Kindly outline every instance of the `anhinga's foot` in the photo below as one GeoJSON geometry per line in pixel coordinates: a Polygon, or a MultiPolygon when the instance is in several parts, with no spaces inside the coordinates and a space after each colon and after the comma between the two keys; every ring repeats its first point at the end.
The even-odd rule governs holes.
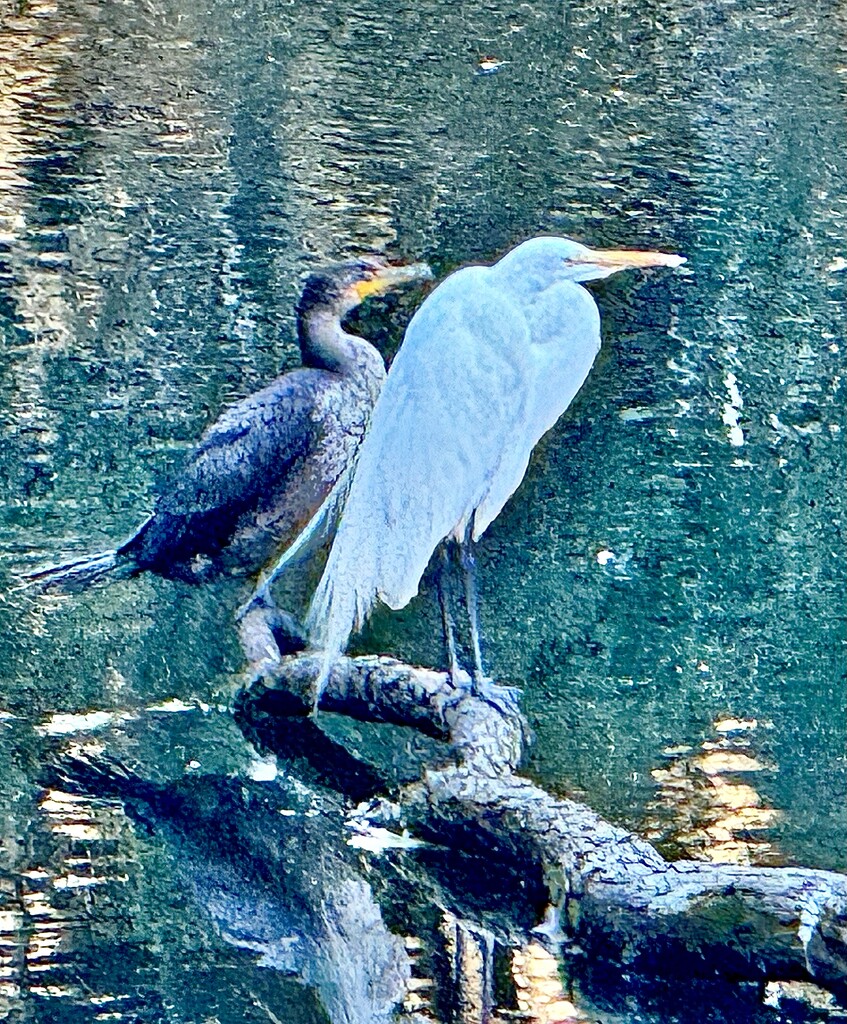
{"type": "Polygon", "coordinates": [[[252,601],[243,607],[237,619],[239,636],[246,658],[252,667],[277,664],[284,656],[300,652],[307,647],[307,639],[301,626],[293,616],[277,607],[269,596],[255,597],[252,601]]]}
{"type": "Polygon", "coordinates": [[[268,613],[268,622],[281,657],[302,652],[307,648],[308,642],[305,632],[302,626],[292,615],[279,609],[274,609],[268,613]]]}
{"type": "Polygon", "coordinates": [[[256,608],[243,615],[237,622],[239,638],[243,652],[254,678],[278,664],[282,658],[264,609],[256,608]]]}

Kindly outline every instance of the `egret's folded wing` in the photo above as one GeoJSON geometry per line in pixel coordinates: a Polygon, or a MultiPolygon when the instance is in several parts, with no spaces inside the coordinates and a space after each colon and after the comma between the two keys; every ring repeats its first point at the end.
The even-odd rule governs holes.
{"type": "Polygon", "coordinates": [[[525,309],[529,339],[529,362],[534,376],[526,382],[526,407],[513,443],[505,446],[501,459],[474,516],[474,538],[481,536],[520,484],[526,472],[532,450],[541,438],[556,422],[572,401],[586,379],[600,348],[600,317],[595,302],[587,290],[572,282],[564,281],[552,286],[539,295],[531,306],[525,309]]]}

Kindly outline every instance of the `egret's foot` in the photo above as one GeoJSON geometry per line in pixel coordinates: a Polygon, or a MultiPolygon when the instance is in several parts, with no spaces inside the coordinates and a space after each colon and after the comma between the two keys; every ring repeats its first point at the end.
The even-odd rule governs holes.
{"type": "MultiPolygon", "coordinates": [[[[332,654],[324,651],[316,653],[317,670],[311,683],[312,705],[309,716],[313,721],[317,718],[319,707],[325,693],[332,680],[333,670],[340,656],[340,652],[332,654]]],[[[346,688],[342,687],[342,694],[346,688]]]]}
{"type": "Polygon", "coordinates": [[[496,685],[492,678],[480,672],[474,671],[472,678],[472,691],[473,695],[483,700],[488,700],[488,699],[496,685]]]}
{"type": "Polygon", "coordinates": [[[519,709],[519,701],[522,692],[519,688],[497,684],[491,677],[475,674],[472,683],[472,694],[505,715],[519,709]]]}
{"type": "Polygon", "coordinates": [[[474,694],[474,683],[470,674],[459,666],[458,663],[451,664],[447,671],[452,685],[455,690],[470,694],[474,694]]]}

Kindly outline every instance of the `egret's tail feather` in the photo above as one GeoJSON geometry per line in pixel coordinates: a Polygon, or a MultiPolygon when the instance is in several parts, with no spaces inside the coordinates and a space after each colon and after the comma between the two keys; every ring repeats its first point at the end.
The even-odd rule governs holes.
{"type": "Polygon", "coordinates": [[[334,652],[322,651],[319,670],[314,682],[313,699],[312,710],[311,715],[316,715],[320,701],[328,683],[333,667],[340,656],[341,652],[334,652]]]}
{"type": "Polygon", "coordinates": [[[104,577],[123,578],[132,574],[133,568],[131,561],[121,556],[118,548],[57,565],[22,574],[21,578],[25,586],[37,587],[42,590],[56,590],[69,593],[77,592],[86,588],[104,577]]]}
{"type": "Polygon", "coordinates": [[[274,581],[293,563],[313,553],[319,546],[327,541],[335,532],[349,487],[351,473],[349,468],[338,480],[312,518],[272,566],[264,569],[260,575],[255,589],[249,600],[237,611],[237,618],[241,618],[259,601],[265,597],[274,581]]]}
{"type": "Polygon", "coordinates": [[[306,628],[311,646],[321,653],[321,666],[315,682],[315,709],[325,688],[334,665],[345,651],[352,632],[363,625],[373,605],[373,600],[365,601],[354,586],[344,585],[343,576],[339,585],[335,580],[334,549],[322,578],[313,597],[306,621],[306,628]]]}
{"type": "Polygon", "coordinates": [[[329,678],[333,666],[344,651],[354,624],[355,604],[351,594],[343,595],[347,600],[341,599],[326,571],[313,597],[306,620],[306,628],[311,646],[321,652],[320,669],[315,681],[314,706],[316,710],[329,678]]]}

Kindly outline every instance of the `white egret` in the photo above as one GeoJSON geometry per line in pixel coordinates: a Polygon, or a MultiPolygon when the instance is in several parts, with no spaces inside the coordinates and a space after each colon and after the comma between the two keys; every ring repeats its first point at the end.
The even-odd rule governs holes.
{"type": "MultiPolygon", "coordinates": [[[[414,316],[373,411],[370,427],[361,447],[331,550],[308,614],[307,628],[312,646],[323,652],[323,668],[317,682],[316,706],[332,664],[346,648],[352,631],[361,628],[378,600],[397,610],[414,598],[431,555],[442,541],[453,540],[463,548],[480,538],[524,477],[533,447],[565,411],[584,382],[600,349],[600,316],[593,297],[580,283],[606,277],[625,268],[678,267],[684,257],[660,252],[594,250],[564,237],[540,236],[520,244],[491,266],[470,266],[451,275],[432,292],[414,316]]],[[[474,613],[470,607],[476,687],[480,686],[482,670],[474,613]]]]}

